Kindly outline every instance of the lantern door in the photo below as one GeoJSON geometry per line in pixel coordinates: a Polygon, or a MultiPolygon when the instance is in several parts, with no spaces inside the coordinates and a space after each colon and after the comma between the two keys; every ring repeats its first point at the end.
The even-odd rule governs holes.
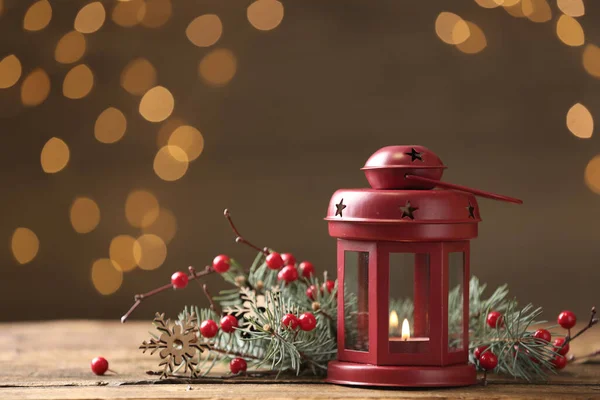
{"type": "Polygon", "coordinates": [[[379,343],[377,365],[442,365],[442,334],[443,322],[441,312],[442,308],[442,243],[419,243],[381,242],[377,245],[377,293],[379,325],[377,334],[379,343]]]}
{"type": "Polygon", "coordinates": [[[470,256],[468,240],[463,242],[449,242],[443,243],[444,277],[444,288],[445,296],[443,317],[445,329],[444,348],[444,365],[464,363],[468,360],[469,337],[468,333],[469,319],[469,292],[470,270],[469,260],[470,256]]]}

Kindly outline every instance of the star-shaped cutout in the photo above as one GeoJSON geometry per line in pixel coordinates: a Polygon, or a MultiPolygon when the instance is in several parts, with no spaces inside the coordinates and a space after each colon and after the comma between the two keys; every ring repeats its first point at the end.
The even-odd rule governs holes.
{"type": "Polygon", "coordinates": [[[402,212],[402,214],[401,218],[405,218],[406,217],[412,220],[414,220],[414,215],[413,213],[418,210],[418,207],[413,207],[410,202],[411,201],[407,201],[405,206],[400,206],[400,208],[402,212]]]}
{"type": "Polygon", "coordinates": [[[348,206],[343,204],[343,197],[340,202],[340,203],[335,205],[336,207],[336,211],[335,216],[339,216],[338,215],[343,218],[342,211],[348,206]]]}
{"type": "Polygon", "coordinates": [[[468,206],[465,208],[468,210],[469,214],[469,218],[471,218],[475,219],[474,210],[475,212],[475,208],[469,201],[468,206]]]}
{"type": "Polygon", "coordinates": [[[411,152],[404,154],[411,156],[411,162],[414,162],[415,160],[419,160],[423,162],[422,153],[418,152],[413,148],[411,148],[411,152]]]}

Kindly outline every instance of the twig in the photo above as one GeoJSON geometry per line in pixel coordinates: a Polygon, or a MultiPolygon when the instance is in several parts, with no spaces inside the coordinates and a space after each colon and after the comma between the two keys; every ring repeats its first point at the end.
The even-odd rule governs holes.
{"type": "Polygon", "coordinates": [[[215,312],[217,316],[221,316],[221,312],[220,308],[216,305],[213,299],[208,290],[208,288],[206,284],[202,284],[202,288],[210,304],[210,309],[215,312]]]}
{"type": "Polygon", "coordinates": [[[248,359],[258,360],[260,361],[263,360],[259,357],[253,355],[237,352],[228,351],[223,349],[212,347],[211,346],[210,350],[218,353],[234,356],[243,358],[248,359]]]}
{"type": "Polygon", "coordinates": [[[600,355],[600,349],[591,353],[581,356],[577,357],[572,355],[573,356],[570,356],[568,361],[571,362],[584,360],[595,357],[600,355]]]}
{"type": "Polygon", "coordinates": [[[266,247],[262,249],[243,238],[235,226],[233,222],[228,209],[224,209],[224,215],[227,220],[229,223],[236,236],[236,240],[235,238],[236,243],[243,243],[256,250],[263,253],[265,256],[270,254],[269,250],[266,247]]]}
{"type": "Polygon", "coordinates": [[[570,329],[568,334],[569,335],[567,335],[563,344],[558,350],[560,350],[576,338],[578,337],[593,326],[599,322],[598,318],[596,318],[596,308],[592,306],[590,314],[590,318],[588,324],[573,336],[571,337],[570,333],[570,329]]]}
{"type": "MultiPolygon", "coordinates": [[[[121,322],[124,323],[130,316],[133,312],[141,303],[145,298],[151,297],[157,294],[165,291],[173,287],[172,283],[170,283],[157,288],[152,290],[148,292],[141,294],[136,294],[134,297],[134,303],[131,307],[121,318],[121,322]]],[[[200,277],[208,275],[215,272],[212,266],[206,266],[206,268],[202,271],[194,273],[190,273],[188,279],[196,279],[200,277]]]]}

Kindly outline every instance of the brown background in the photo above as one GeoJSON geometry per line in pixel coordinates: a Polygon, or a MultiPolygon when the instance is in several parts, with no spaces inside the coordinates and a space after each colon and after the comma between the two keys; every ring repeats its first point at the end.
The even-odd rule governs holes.
{"type": "MultiPolygon", "coordinates": [[[[472,272],[493,286],[507,282],[522,303],[534,302],[547,308],[549,320],[561,309],[572,309],[583,317],[598,298],[600,226],[600,200],[583,183],[584,166],[600,149],[597,135],[586,141],[571,136],[565,125],[566,111],[580,101],[594,114],[600,107],[600,83],[585,73],[581,63],[582,48],[567,47],[557,39],[554,29],[558,10],[552,1],[554,20],[541,24],[514,18],[501,9],[485,10],[472,1],[327,0],[284,0],[285,16],[279,28],[265,33],[252,28],[245,17],[249,1],[174,0],[173,16],[162,29],[121,28],[108,19],[101,30],[88,37],[88,51],[83,61],[95,72],[96,86],[85,100],[64,99],[60,84],[70,66],[56,64],[52,57],[57,40],[72,28],[73,19],[84,1],[53,1],[54,16],[48,28],[36,33],[22,31],[22,19],[30,1],[7,1],[4,15],[0,17],[0,57],[15,52],[24,64],[24,74],[40,65],[51,75],[51,97],[38,107],[24,109],[19,102],[19,85],[0,92],[1,138],[0,153],[0,269],[0,320],[67,318],[119,318],[130,304],[133,294],[167,282],[171,273],[192,264],[202,268],[221,252],[250,263],[255,252],[233,243],[233,236],[221,214],[229,206],[242,232],[252,241],[313,261],[319,270],[335,270],[335,246],[322,219],[331,194],[338,188],[367,186],[359,168],[374,150],[389,144],[422,144],[434,150],[449,167],[445,180],[523,198],[522,207],[481,199],[480,237],[472,244],[472,272]],[[133,188],[147,188],[178,217],[178,232],[169,246],[165,265],[154,271],[136,270],[125,275],[123,286],[112,296],[100,296],[89,280],[92,260],[107,256],[110,238],[123,233],[137,235],[124,218],[124,199],[133,188]],[[183,178],[175,182],[163,182],[151,171],[159,125],[142,120],[137,111],[138,100],[119,87],[119,73],[132,58],[146,56],[158,69],[158,81],[175,94],[175,113],[203,131],[206,149],[183,178]],[[195,47],[185,37],[185,27],[194,17],[211,11],[221,16],[225,32],[216,46],[232,49],[238,60],[237,74],[227,87],[209,88],[197,78],[197,63],[208,50],[195,47]],[[479,25],[487,35],[488,47],[477,55],[466,55],[439,40],[434,31],[434,22],[440,11],[451,11],[479,25]],[[128,132],[120,143],[110,146],[99,144],[93,136],[94,119],[110,104],[120,108],[128,116],[128,132]],[[76,195],[87,195],[98,201],[103,217],[97,229],[86,235],[76,234],[69,223],[69,206],[76,195]],[[65,171],[50,176],[41,170],[39,156],[44,143],[52,136],[62,137],[71,147],[71,159],[65,171]],[[40,237],[40,251],[34,262],[20,267],[10,253],[10,237],[17,226],[29,227],[40,237]]],[[[201,291],[192,286],[186,291],[162,295],[145,303],[135,317],[149,319],[156,310],[174,315],[185,303],[205,304],[201,291]]],[[[600,42],[600,3],[588,1],[582,22],[588,42],[600,42]]],[[[217,288],[220,279],[211,276],[210,283],[217,288]]],[[[103,1],[110,11],[115,1],[103,1]]]]}

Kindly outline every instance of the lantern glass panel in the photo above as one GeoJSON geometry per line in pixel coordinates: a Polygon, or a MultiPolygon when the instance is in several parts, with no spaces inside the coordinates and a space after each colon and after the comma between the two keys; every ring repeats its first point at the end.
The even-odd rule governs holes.
{"type": "Polygon", "coordinates": [[[464,315],[463,311],[464,301],[464,289],[463,285],[464,279],[464,262],[465,256],[463,252],[450,252],[448,255],[448,347],[449,351],[459,351],[464,349],[464,326],[463,322],[464,315]]]}
{"type": "Polygon", "coordinates": [[[350,251],[346,250],[344,253],[344,306],[345,310],[344,331],[344,338],[345,348],[349,350],[362,351],[367,352],[369,349],[369,313],[368,288],[369,252],[364,252],[350,251]]]}
{"type": "Polygon", "coordinates": [[[391,352],[410,353],[426,352],[429,339],[429,297],[430,277],[429,254],[399,253],[389,253],[389,310],[388,333],[391,352]]]}

